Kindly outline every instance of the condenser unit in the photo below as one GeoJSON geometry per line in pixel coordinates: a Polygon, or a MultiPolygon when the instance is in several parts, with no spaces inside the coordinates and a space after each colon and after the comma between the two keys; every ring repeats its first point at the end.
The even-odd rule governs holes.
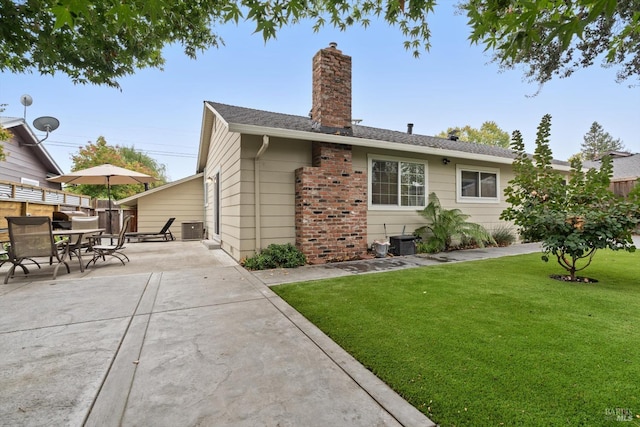
{"type": "Polygon", "coordinates": [[[204,240],[204,226],[202,221],[194,221],[192,222],[182,222],[181,225],[182,236],[182,240],[204,240]]]}

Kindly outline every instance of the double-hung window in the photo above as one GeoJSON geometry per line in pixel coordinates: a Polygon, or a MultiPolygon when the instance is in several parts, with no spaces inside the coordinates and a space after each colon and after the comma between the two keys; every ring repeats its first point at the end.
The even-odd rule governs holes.
{"type": "Polygon", "coordinates": [[[381,156],[369,156],[369,175],[370,191],[369,204],[371,208],[406,208],[417,209],[422,208],[426,205],[427,183],[427,165],[425,161],[408,160],[381,156]]]}
{"type": "Polygon", "coordinates": [[[463,203],[467,202],[488,203],[495,203],[499,202],[499,183],[500,179],[499,174],[499,169],[473,166],[458,165],[456,177],[457,185],[457,201],[463,203]]]}

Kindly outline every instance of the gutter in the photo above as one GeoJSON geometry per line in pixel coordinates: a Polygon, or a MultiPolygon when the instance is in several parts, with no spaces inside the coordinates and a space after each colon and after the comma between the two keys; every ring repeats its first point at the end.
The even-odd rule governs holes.
{"type": "Polygon", "coordinates": [[[260,178],[260,157],[265,153],[269,146],[270,139],[268,135],[263,135],[263,142],[254,159],[254,201],[255,223],[255,246],[256,250],[262,250],[261,239],[261,201],[260,178]]]}

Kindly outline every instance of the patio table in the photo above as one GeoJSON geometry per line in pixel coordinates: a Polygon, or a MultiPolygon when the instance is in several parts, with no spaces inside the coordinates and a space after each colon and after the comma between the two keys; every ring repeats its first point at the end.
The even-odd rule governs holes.
{"type": "Polygon", "coordinates": [[[80,266],[80,271],[84,273],[84,267],[81,255],[81,245],[85,235],[93,235],[104,232],[105,228],[97,228],[93,229],[82,229],[60,230],[53,230],[53,236],[69,236],[64,249],[62,257],[63,262],[70,258],[70,252],[73,250],[78,249],[76,254],[78,258],[80,266]],[[72,241],[72,236],[77,236],[76,241],[72,241]]]}

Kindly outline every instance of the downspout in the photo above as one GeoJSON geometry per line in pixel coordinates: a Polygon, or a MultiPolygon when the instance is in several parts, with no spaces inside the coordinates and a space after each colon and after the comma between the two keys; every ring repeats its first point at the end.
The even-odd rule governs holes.
{"type": "Polygon", "coordinates": [[[254,159],[254,187],[255,191],[254,198],[255,226],[255,247],[257,251],[262,249],[261,242],[261,206],[260,199],[261,201],[260,180],[260,166],[259,159],[269,147],[269,135],[263,135],[263,143],[254,159]]]}

